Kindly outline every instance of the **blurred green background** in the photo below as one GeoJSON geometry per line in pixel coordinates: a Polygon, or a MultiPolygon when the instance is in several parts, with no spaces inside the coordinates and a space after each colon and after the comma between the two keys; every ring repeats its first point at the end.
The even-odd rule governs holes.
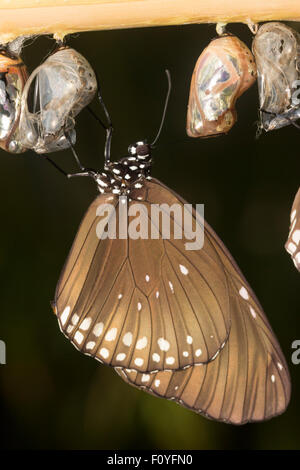
{"type": "MultiPolygon", "coordinates": [[[[257,88],[255,84],[238,102],[238,121],[228,136],[201,141],[188,138],[184,132],[190,80],[195,63],[202,50],[216,34],[214,25],[189,26],[85,33],[69,38],[68,43],[84,55],[98,72],[104,97],[111,113],[115,130],[112,148],[113,158],[124,156],[130,143],[154,136],[160,121],[166,89],[165,68],[169,68],[172,76],[173,88],[165,126],[154,156],[153,174],[191,203],[204,203],[206,218],[231,251],[263,305],[288,361],[292,377],[292,400],[285,414],[268,422],[237,427],[210,421],[171,402],[153,397],[124,383],[114,371],[79,353],[61,333],[50,306],[57,280],[83,214],[97,193],[94,183],[88,179],[67,180],[40,157],[30,154],[12,156],[1,151],[0,196],[1,225],[0,238],[0,338],[7,344],[7,365],[0,366],[0,448],[103,449],[281,449],[300,448],[299,428],[300,404],[298,399],[300,384],[300,367],[291,363],[291,342],[300,338],[299,293],[300,277],[284,247],[289,227],[289,215],[294,196],[300,184],[299,131],[291,126],[255,139],[258,115],[257,88]]],[[[85,166],[102,168],[104,136],[102,130],[86,110],[77,119],[77,149],[85,166]]],[[[49,37],[37,39],[24,50],[23,56],[31,71],[55,45],[49,37]]],[[[69,171],[75,170],[70,151],[54,154],[55,161],[69,171]]],[[[251,46],[251,33],[245,25],[231,25],[227,28],[251,46]]],[[[98,104],[94,101],[93,108],[98,111],[98,104]]]]}

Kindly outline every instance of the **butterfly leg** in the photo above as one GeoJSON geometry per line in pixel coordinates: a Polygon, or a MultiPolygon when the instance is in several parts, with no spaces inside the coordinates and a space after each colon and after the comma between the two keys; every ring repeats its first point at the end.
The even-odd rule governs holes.
{"type": "Polygon", "coordinates": [[[43,155],[44,158],[61,173],[67,178],[69,179],[73,177],[84,176],[91,177],[94,179],[95,179],[96,173],[92,170],[88,170],[77,173],[68,173],[66,172],[60,167],[50,158],[46,155],[43,155]]]}
{"type": "Polygon", "coordinates": [[[85,168],[80,161],[79,157],[76,151],[72,142],[71,136],[70,133],[65,133],[65,136],[69,142],[72,153],[78,167],[79,167],[80,171],[85,171],[85,168]]]}

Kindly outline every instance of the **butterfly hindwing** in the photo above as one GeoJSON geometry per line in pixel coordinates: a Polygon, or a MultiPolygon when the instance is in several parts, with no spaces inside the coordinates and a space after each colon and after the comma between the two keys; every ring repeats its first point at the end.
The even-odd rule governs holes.
{"type": "Polygon", "coordinates": [[[231,287],[231,300],[232,324],[228,341],[214,359],[207,364],[200,364],[192,366],[184,370],[172,371],[161,371],[154,373],[144,374],[131,370],[116,368],[117,373],[128,383],[157,396],[173,400],[190,409],[207,417],[221,421],[236,424],[243,424],[247,422],[265,420],[282,413],[287,407],[290,396],[290,381],[289,374],[285,360],[281,352],[272,332],[261,328],[261,321],[255,301],[251,298],[247,301],[238,295],[236,288],[232,283],[231,287]],[[256,318],[250,310],[250,306],[257,311],[256,318]]]}
{"type": "MultiPolygon", "coordinates": [[[[194,365],[184,370],[172,371],[159,371],[155,373],[145,374],[120,368],[116,369],[120,376],[129,383],[161,397],[171,399],[195,411],[215,419],[237,424],[268,419],[283,412],[288,405],[291,388],[288,368],[278,342],[259,302],[231,255],[212,229],[205,222],[205,244],[207,251],[211,245],[217,252],[228,279],[228,291],[230,302],[230,309],[231,326],[228,340],[209,363],[194,365]]],[[[169,196],[183,200],[173,192],[164,187],[169,196]]],[[[162,184],[153,179],[153,186],[162,184]]],[[[201,249],[193,257],[201,256],[201,249]]],[[[147,195],[151,201],[151,188],[147,195]]]]}

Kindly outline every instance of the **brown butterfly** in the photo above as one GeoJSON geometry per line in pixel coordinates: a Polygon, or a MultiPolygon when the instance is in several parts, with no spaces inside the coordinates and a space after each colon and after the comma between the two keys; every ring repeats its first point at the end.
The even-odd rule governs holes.
{"type": "Polygon", "coordinates": [[[300,271],[300,187],[294,200],[291,212],[290,219],[290,230],[288,238],[285,247],[286,251],[290,254],[295,265],[298,271],[300,271]]]}
{"type": "Polygon", "coordinates": [[[287,365],[275,336],[257,299],[231,256],[219,238],[195,210],[191,210],[192,224],[181,239],[176,237],[176,229],[181,223],[177,212],[171,213],[172,227],[169,237],[163,238],[159,223],[156,227],[152,218],[147,218],[147,229],[154,229],[159,236],[155,238],[124,238],[118,225],[113,237],[108,236],[112,220],[119,217],[126,204],[125,219],[128,223],[135,220],[131,210],[137,202],[147,215],[154,205],[161,205],[164,215],[168,207],[185,207],[185,200],[150,175],[153,145],[142,141],[130,146],[128,155],[117,162],[110,162],[109,143],[106,147],[106,164],[103,172],[86,171],[78,174],[92,177],[97,184],[100,194],[90,206],[81,224],[58,283],[53,304],[60,328],[77,349],[101,362],[114,367],[129,381],[165,397],[177,399],[192,409],[204,412],[217,419],[240,423],[247,421],[266,419],[284,411],[290,398],[290,381],[287,365]],[[192,238],[192,229],[199,228],[204,229],[204,246],[197,250],[187,250],[186,245],[192,238]],[[199,395],[199,401],[191,399],[199,395]]]}

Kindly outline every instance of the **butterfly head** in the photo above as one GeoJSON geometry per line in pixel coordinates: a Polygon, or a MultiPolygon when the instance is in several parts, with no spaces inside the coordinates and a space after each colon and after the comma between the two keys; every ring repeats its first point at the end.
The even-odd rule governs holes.
{"type": "Polygon", "coordinates": [[[134,157],[138,160],[149,160],[151,157],[151,145],[146,142],[148,141],[139,141],[129,146],[128,151],[129,156],[134,157]]]}

